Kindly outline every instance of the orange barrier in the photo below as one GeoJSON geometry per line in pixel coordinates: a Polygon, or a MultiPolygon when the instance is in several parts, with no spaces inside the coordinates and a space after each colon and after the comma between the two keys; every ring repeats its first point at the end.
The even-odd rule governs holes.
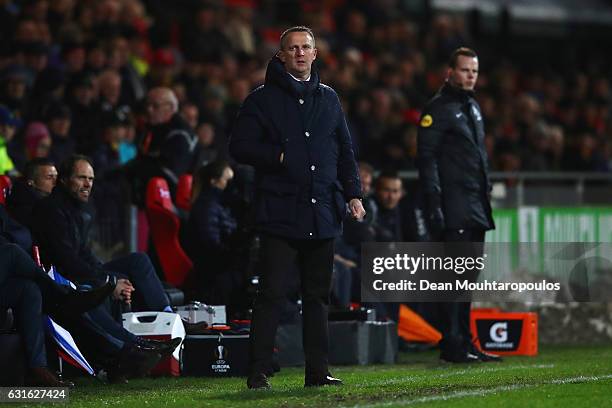
{"type": "Polygon", "coordinates": [[[437,344],[440,340],[442,338],[441,333],[424,320],[422,317],[407,306],[402,304],[399,311],[398,334],[403,340],[410,342],[415,342],[437,344]]]}

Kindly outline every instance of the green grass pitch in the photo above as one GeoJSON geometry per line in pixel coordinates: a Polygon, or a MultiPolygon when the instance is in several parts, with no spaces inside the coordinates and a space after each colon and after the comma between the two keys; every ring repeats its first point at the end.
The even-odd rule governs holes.
{"type": "Polygon", "coordinates": [[[435,407],[612,407],[612,345],[584,347],[542,347],[537,357],[507,357],[503,363],[487,363],[450,365],[439,362],[436,351],[416,353],[400,353],[397,365],[373,366],[353,366],[333,367],[332,373],[344,380],[345,386],[303,389],[303,368],[285,368],[271,379],[273,390],[247,390],[244,378],[165,378],[132,380],[126,385],[105,385],[93,379],[77,379],[77,388],[71,391],[69,407],[225,407],[400,407],[404,406],[435,407]]]}

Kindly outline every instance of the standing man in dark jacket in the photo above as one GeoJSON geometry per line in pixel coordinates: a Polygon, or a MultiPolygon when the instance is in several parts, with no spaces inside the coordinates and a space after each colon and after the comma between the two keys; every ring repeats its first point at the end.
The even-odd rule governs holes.
{"type": "Polygon", "coordinates": [[[246,384],[250,388],[270,388],[266,375],[270,373],[274,340],[285,293],[286,274],[297,263],[300,273],[303,307],[305,370],[305,386],[340,385],[341,380],[331,377],[328,368],[328,331],[327,318],[334,254],[333,239],[340,235],[347,204],[352,217],[362,218],[365,213],[361,201],[360,182],[350,136],[338,96],[333,89],[320,83],[318,72],[311,69],[316,53],[314,34],[308,27],[294,27],[285,31],[280,38],[281,49],[268,65],[264,84],[248,96],[240,110],[230,141],[230,152],[237,161],[254,166],[256,170],[255,224],[258,230],[263,233],[261,247],[262,266],[259,292],[254,306],[250,353],[250,374],[246,384]]]}
{"type": "MultiPolygon", "coordinates": [[[[488,174],[487,155],[484,142],[485,132],[480,108],[474,97],[474,89],[478,76],[479,65],[476,53],[469,48],[458,48],[450,57],[446,83],[426,106],[421,118],[418,136],[418,159],[419,177],[426,199],[430,232],[433,241],[446,242],[474,242],[476,250],[482,253],[485,232],[494,228],[489,196],[491,186],[488,174]]],[[[452,362],[463,362],[499,360],[499,357],[480,352],[473,346],[469,326],[470,302],[440,304],[442,322],[441,359],[452,362]]]]}

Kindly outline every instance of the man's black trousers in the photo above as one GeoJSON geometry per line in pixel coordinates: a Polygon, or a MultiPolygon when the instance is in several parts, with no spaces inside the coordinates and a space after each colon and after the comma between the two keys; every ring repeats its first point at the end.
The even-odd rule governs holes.
{"type": "MultiPolygon", "coordinates": [[[[449,357],[459,357],[470,351],[472,341],[472,337],[470,329],[470,320],[471,302],[444,302],[438,304],[440,313],[442,340],[440,345],[441,353],[449,357]]],[[[450,243],[457,242],[470,242],[475,244],[472,248],[474,252],[468,255],[473,256],[481,256],[484,246],[485,230],[479,229],[466,229],[462,230],[450,230],[444,232],[444,242],[450,243]]]]}
{"type": "Polygon", "coordinates": [[[287,283],[291,279],[286,275],[296,270],[296,263],[300,276],[302,300],[303,340],[306,376],[316,377],[326,375],[328,371],[328,311],[333,265],[334,239],[310,240],[300,240],[264,235],[261,241],[261,264],[259,288],[254,307],[250,345],[250,373],[270,373],[275,336],[282,310],[285,304],[287,283]]]}

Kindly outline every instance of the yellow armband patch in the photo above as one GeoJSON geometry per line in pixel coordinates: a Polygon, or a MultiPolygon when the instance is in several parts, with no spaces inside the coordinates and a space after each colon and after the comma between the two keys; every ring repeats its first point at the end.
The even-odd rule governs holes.
{"type": "Polygon", "coordinates": [[[433,120],[431,116],[427,114],[423,116],[420,122],[420,126],[423,127],[428,127],[432,125],[433,121],[433,120]]]}

